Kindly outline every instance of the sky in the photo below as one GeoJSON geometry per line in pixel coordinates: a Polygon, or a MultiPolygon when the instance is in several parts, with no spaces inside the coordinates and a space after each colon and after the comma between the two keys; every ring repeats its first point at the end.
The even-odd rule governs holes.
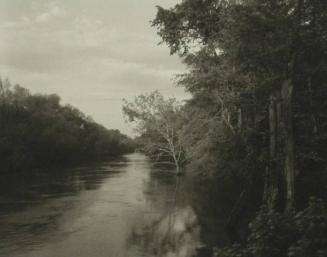
{"type": "Polygon", "coordinates": [[[76,107],[86,114],[92,116],[95,121],[109,128],[118,129],[127,134],[132,134],[132,127],[124,122],[122,111],[122,99],[132,100],[139,94],[153,91],[157,89],[167,97],[175,97],[181,100],[186,99],[187,95],[183,89],[175,86],[173,78],[184,71],[184,67],[176,56],[170,56],[168,47],[164,45],[158,45],[160,38],[156,33],[155,29],[150,27],[150,21],[155,17],[156,5],[167,7],[173,6],[179,0],[0,0],[0,76],[4,78],[8,77],[13,84],[17,83],[35,93],[55,93],[60,96],[64,105],[68,103],[76,107]]]}

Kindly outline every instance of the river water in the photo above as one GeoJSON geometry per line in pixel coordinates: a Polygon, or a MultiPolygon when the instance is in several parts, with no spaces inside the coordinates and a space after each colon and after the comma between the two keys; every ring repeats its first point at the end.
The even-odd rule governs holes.
{"type": "Polygon", "coordinates": [[[210,256],[202,250],[204,243],[201,237],[201,227],[198,222],[198,218],[189,200],[191,193],[187,192],[183,177],[178,177],[168,168],[154,166],[144,155],[136,153],[118,159],[81,167],[64,170],[54,170],[46,172],[36,172],[32,175],[7,178],[1,178],[0,201],[0,256],[7,257],[142,257],[166,256],[173,257],[210,256]]]}

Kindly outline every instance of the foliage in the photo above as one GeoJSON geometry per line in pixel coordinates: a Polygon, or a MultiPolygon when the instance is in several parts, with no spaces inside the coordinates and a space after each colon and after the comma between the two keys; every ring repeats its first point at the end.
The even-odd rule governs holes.
{"type": "Polygon", "coordinates": [[[183,161],[183,146],[179,136],[180,116],[180,104],[174,99],[165,100],[163,96],[157,91],[151,92],[153,93],[140,95],[135,98],[134,102],[127,102],[125,99],[125,104],[123,107],[124,114],[126,115],[130,122],[137,122],[137,131],[141,137],[139,139],[141,142],[143,150],[151,157],[158,160],[167,159],[167,161],[172,161],[178,171],[183,161]]]}
{"type": "Polygon", "coordinates": [[[278,213],[265,207],[261,208],[256,217],[249,225],[250,232],[245,244],[236,244],[230,247],[218,250],[215,256],[218,257],[302,257],[313,257],[326,256],[327,252],[326,242],[327,238],[327,207],[326,203],[319,199],[311,198],[309,205],[304,211],[298,212],[278,213]]]}
{"type": "Polygon", "coordinates": [[[222,140],[220,130],[216,128],[223,126],[218,119],[209,115],[205,110],[188,105],[185,105],[182,110],[180,117],[181,125],[179,128],[179,136],[185,150],[185,159],[189,170],[198,174],[208,174],[217,169],[217,164],[216,157],[218,154],[217,143],[222,140]]]}
{"type": "Polygon", "coordinates": [[[293,112],[289,120],[293,123],[295,158],[297,177],[297,185],[303,188],[305,192],[297,197],[299,204],[303,205],[310,195],[323,191],[324,186],[314,188],[311,178],[320,176],[325,182],[327,153],[325,148],[326,140],[326,94],[327,44],[326,32],[323,28],[327,20],[327,5],[321,0],[310,1],[302,0],[227,1],[223,0],[185,0],[169,9],[158,7],[157,15],[152,23],[165,43],[169,46],[172,54],[179,54],[188,68],[188,72],[179,76],[179,84],[192,94],[192,98],[184,108],[185,117],[182,132],[187,146],[185,154],[190,162],[201,169],[208,166],[208,175],[215,171],[223,175],[234,175],[235,171],[246,180],[252,180],[254,176],[264,176],[266,167],[270,164],[269,147],[270,136],[269,125],[269,98],[272,93],[280,89],[284,81],[292,81],[293,97],[291,101],[293,112]],[[196,122],[196,115],[200,121],[196,122]]]}
{"type": "MultiPolygon", "coordinates": [[[[312,195],[326,199],[327,163],[327,126],[326,106],[327,88],[326,72],[327,68],[327,5],[324,0],[184,0],[169,9],[158,7],[156,16],[152,23],[164,43],[168,45],[172,54],[178,54],[189,70],[185,74],[179,76],[178,84],[191,93],[192,97],[182,109],[180,134],[183,139],[186,159],[189,165],[203,174],[221,178],[221,181],[233,181],[227,189],[231,195],[236,192],[242,192],[239,199],[247,192],[248,196],[243,198],[252,203],[257,200],[266,201],[266,193],[273,195],[272,191],[266,190],[269,185],[283,194],[278,199],[281,203],[292,183],[287,183],[286,176],[295,178],[295,205],[300,210],[304,208],[308,199],[312,195]],[[286,82],[289,86],[290,96],[286,105],[282,90],[286,82]],[[294,172],[286,172],[286,158],[294,154],[291,161],[294,172]],[[277,137],[272,131],[272,121],[279,118],[277,137]],[[277,94],[274,111],[271,110],[271,97],[277,94]],[[273,144],[280,145],[276,149],[277,154],[273,156],[273,144]],[[276,186],[273,182],[273,171],[276,171],[276,186]]],[[[254,248],[257,243],[256,254],[250,252],[242,253],[245,248],[241,245],[230,248],[222,256],[280,256],[287,256],[286,249],[291,249],[292,236],[298,237],[300,229],[293,214],[279,214],[274,211],[261,210],[251,230],[252,235],[257,232],[265,234],[259,239],[252,238],[254,248]],[[273,223],[277,230],[264,226],[268,221],[273,223]]],[[[247,219],[254,210],[247,208],[236,208],[240,201],[236,200],[235,209],[239,213],[234,220],[247,219]]],[[[300,253],[304,256],[316,256],[312,253],[300,253]]],[[[304,223],[304,218],[298,222],[304,223]]]]}
{"type": "Polygon", "coordinates": [[[59,96],[55,95],[49,95],[31,94],[28,90],[17,85],[13,87],[8,80],[0,80],[0,141],[1,171],[7,171],[25,169],[40,166],[62,165],[80,160],[88,160],[96,158],[113,156],[128,152],[133,149],[132,142],[127,136],[123,135],[117,130],[108,130],[102,126],[93,122],[91,118],[87,117],[77,109],[69,105],[61,106],[59,96]]]}

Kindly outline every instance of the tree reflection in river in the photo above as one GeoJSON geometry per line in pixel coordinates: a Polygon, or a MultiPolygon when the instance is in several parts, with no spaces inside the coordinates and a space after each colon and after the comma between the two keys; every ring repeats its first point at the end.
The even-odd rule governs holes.
{"type": "Polygon", "coordinates": [[[148,224],[144,227],[137,231],[136,228],[132,233],[130,241],[138,245],[142,245],[142,246],[149,256],[160,257],[187,257],[198,256],[198,251],[202,246],[200,238],[200,228],[197,217],[193,209],[188,203],[189,199],[185,197],[184,191],[180,188],[184,186],[184,184],[180,177],[176,177],[175,175],[167,176],[167,173],[162,176],[160,172],[153,172],[151,178],[149,185],[149,192],[159,192],[166,191],[170,196],[168,199],[166,194],[159,194],[159,196],[166,196],[166,198],[158,201],[158,196],[148,195],[151,202],[156,198],[153,204],[164,203],[166,212],[160,215],[153,215],[150,222],[148,218],[148,224]]]}
{"type": "Polygon", "coordinates": [[[89,206],[88,201],[79,201],[79,195],[85,191],[94,191],[98,189],[106,178],[116,176],[114,175],[126,172],[126,158],[122,157],[109,162],[90,164],[84,167],[50,170],[37,171],[28,173],[2,175],[0,182],[0,256],[11,256],[12,252],[19,251],[25,252],[29,249],[36,247],[41,242],[54,241],[60,238],[63,238],[78,231],[74,228],[68,225],[66,230],[57,236],[53,236],[60,228],[62,221],[66,219],[67,213],[72,212],[75,208],[80,213],[89,206]]]}

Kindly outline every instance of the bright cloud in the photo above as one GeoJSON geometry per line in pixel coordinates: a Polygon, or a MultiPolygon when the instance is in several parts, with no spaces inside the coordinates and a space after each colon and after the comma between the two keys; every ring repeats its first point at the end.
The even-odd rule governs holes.
{"type": "Polygon", "coordinates": [[[37,14],[34,20],[35,20],[35,22],[41,23],[46,22],[54,18],[57,18],[66,14],[65,10],[61,7],[59,7],[55,2],[51,2],[45,6],[45,10],[37,14]]]}

